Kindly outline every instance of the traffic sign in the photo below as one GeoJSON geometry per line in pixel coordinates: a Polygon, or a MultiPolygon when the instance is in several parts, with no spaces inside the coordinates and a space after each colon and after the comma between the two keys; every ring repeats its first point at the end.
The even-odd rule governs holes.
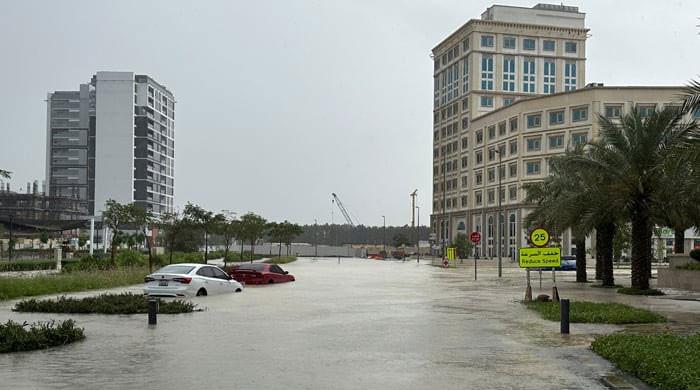
{"type": "Polygon", "coordinates": [[[549,247],[545,248],[519,248],[519,266],[522,268],[538,268],[559,267],[561,264],[561,248],[557,247],[549,247]]]}
{"type": "Polygon", "coordinates": [[[481,236],[479,232],[475,231],[470,234],[470,239],[472,243],[479,243],[481,238],[481,236]]]}
{"type": "Polygon", "coordinates": [[[537,228],[532,231],[530,235],[530,239],[531,243],[535,246],[540,247],[546,246],[549,242],[550,238],[548,231],[542,228],[537,228]]]}

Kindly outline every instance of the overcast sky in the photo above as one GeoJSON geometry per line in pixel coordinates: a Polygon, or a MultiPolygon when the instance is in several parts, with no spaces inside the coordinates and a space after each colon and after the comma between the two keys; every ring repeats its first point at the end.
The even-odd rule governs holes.
{"type": "MultiPolygon", "coordinates": [[[[390,1],[288,1],[171,1],[22,1],[0,1],[0,168],[14,171],[13,188],[25,187],[27,181],[45,178],[45,93],[55,90],[74,90],[99,70],[132,71],[149,75],[168,87],[176,96],[176,204],[181,206],[189,200],[212,210],[254,211],[270,219],[322,224],[331,220],[330,192],[336,192],[359,222],[366,225],[381,225],[383,214],[391,226],[410,223],[410,192],[418,188],[422,224],[429,223],[432,185],[432,75],[431,48],[469,19],[478,17],[493,1],[460,0],[390,1]]],[[[699,1],[567,1],[584,12],[591,36],[587,43],[586,81],[618,85],[681,85],[700,73],[699,1]]],[[[496,3],[531,7],[538,1],[497,1],[496,3]]],[[[341,218],[335,209],[335,222],[341,218]]]]}

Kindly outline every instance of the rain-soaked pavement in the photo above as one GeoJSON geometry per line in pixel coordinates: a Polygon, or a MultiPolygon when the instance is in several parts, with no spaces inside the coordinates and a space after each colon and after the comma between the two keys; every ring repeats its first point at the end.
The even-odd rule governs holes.
{"type": "MultiPolygon", "coordinates": [[[[295,283],[246,288],[244,293],[193,299],[205,311],[182,315],[159,315],[157,327],[148,328],[145,315],[122,316],[27,314],[10,312],[13,302],[0,302],[0,320],[28,321],[73,318],[85,329],[87,338],[83,342],[44,351],[0,355],[0,389],[13,389],[279,389],[588,389],[605,388],[600,379],[617,371],[587,348],[595,334],[611,332],[622,328],[612,326],[572,324],[572,336],[559,336],[559,323],[544,321],[518,304],[524,289],[523,272],[507,266],[503,280],[496,280],[494,267],[481,268],[478,282],[473,281],[473,271],[466,269],[444,269],[411,262],[382,261],[334,259],[302,259],[285,267],[298,278],[295,283]]],[[[688,326],[699,323],[700,303],[693,301],[638,301],[647,298],[631,297],[644,305],[686,310],[679,321],[688,326]]],[[[560,276],[561,296],[579,295],[591,298],[610,292],[577,285],[560,276]]],[[[546,280],[542,290],[551,288],[546,280]]],[[[535,294],[540,292],[535,280],[535,294]]]]}

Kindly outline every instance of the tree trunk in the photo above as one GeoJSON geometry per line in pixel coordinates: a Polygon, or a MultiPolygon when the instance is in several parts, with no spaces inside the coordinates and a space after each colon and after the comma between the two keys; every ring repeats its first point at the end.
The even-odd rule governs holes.
{"type": "Polygon", "coordinates": [[[614,223],[604,223],[596,226],[597,238],[597,251],[600,255],[601,263],[601,271],[602,285],[606,287],[614,287],[613,260],[613,241],[616,227],[614,223]]]}
{"type": "Polygon", "coordinates": [[[172,260],[174,247],[174,239],[170,241],[170,249],[169,260],[169,264],[172,264],[172,260]]]}
{"type": "Polygon", "coordinates": [[[254,251],[255,241],[251,241],[251,249],[250,262],[253,263],[254,251]]]}
{"type": "Polygon", "coordinates": [[[204,260],[204,264],[207,264],[208,258],[208,234],[205,230],[205,251],[204,260]]]}
{"type": "Polygon", "coordinates": [[[685,237],[685,228],[679,227],[675,227],[674,230],[674,248],[673,250],[675,254],[681,254],[685,253],[684,245],[685,237]]]}
{"type": "Polygon", "coordinates": [[[595,280],[602,280],[602,264],[603,262],[601,254],[601,249],[599,245],[600,241],[602,241],[601,233],[596,229],[595,237],[596,241],[595,262],[595,280]]]}
{"type": "Polygon", "coordinates": [[[240,242],[241,243],[240,246],[241,250],[240,248],[240,260],[243,261],[243,257],[244,243],[243,239],[241,239],[240,242]]]}
{"type": "Polygon", "coordinates": [[[581,237],[577,236],[574,239],[574,243],[576,246],[576,282],[584,283],[587,282],[586,257],[585,240],[585,236],[581,237]]]}
{"type": "Polygon", "coordinates": [[[278,257],[281,257],[281,252],[282,244],[280,240],[278,251],[278,257]]]}
{"type": "Polygon", "coordinates": [[[229,251],[230,242],[230,238],[225,239],[225,243],[226,247],[225,247],[223,263],[224,263],[224,268],[226,268],[227,264],[227,258],[229,251]]]}
{"type": "Polygon", "coordinates": [[[151,237],[150,237],[146,234],[146,230],[144,230],[144,234],[146,237],[146,244],[148,252],[148,254],[149,272],[153,273],[153,265],[152,252],[152,248],[151,237]]]}
{"type": "Polygon", "coordinates": [[[636,289],[643,290],[649,289],[649,275],[651,256],[651,248],[650,244],[651,236],[651,228],[649,222],[649,217],[646,210],[637,209],[632,211],[631,218],[631,268],[632,273],[631,278],[631,286],[636,289]]]}

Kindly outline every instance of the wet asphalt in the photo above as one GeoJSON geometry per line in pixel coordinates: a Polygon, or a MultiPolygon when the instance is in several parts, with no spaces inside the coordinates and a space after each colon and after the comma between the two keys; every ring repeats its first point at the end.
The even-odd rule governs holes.
{"type": "MultiPolygon", "coordinates": [[[[479,281],[473,281],[473,268],[443,269],[424,263],[357,259],[302,259],[283,267],[298,278],[294,283],[247,287],[243,293],[204,297],[192,299],[204,311],[178,315],[158,315],[158,325],[149,328],[146,316],[64,315],[12,313],[13,302],[0,302],[0,320],[30,321],[73,318],[85,329],[87,339],[71,345],[40,351],[0,355],[0,388],[7,389],[453,389],[605,389],[601,378],[618,373],[615,368],[588,349],[594,335],[624,329],[616,326],[572,324],[572,335],[560,336],[558,323],[543,320],[520,304],[525,287],[524,272],[507,263],[502,280],[497,278],[494,262],[485,262],[479,271],[479,281]]],[[[613,298],[675,314],[673,325],[697,329],[700,322],[700,302],[634,297],[613,298]]],[[[612,293],[572,283],[573,273],[557,276],[561,296],[600,300],[612,293]]],[[[540,291],[536,276],[533,280],[534,294],[551,292],[551,280],[546,278],[540,291]]],[[[139,286],[111,291],[140,291],[139,286]]]]}

